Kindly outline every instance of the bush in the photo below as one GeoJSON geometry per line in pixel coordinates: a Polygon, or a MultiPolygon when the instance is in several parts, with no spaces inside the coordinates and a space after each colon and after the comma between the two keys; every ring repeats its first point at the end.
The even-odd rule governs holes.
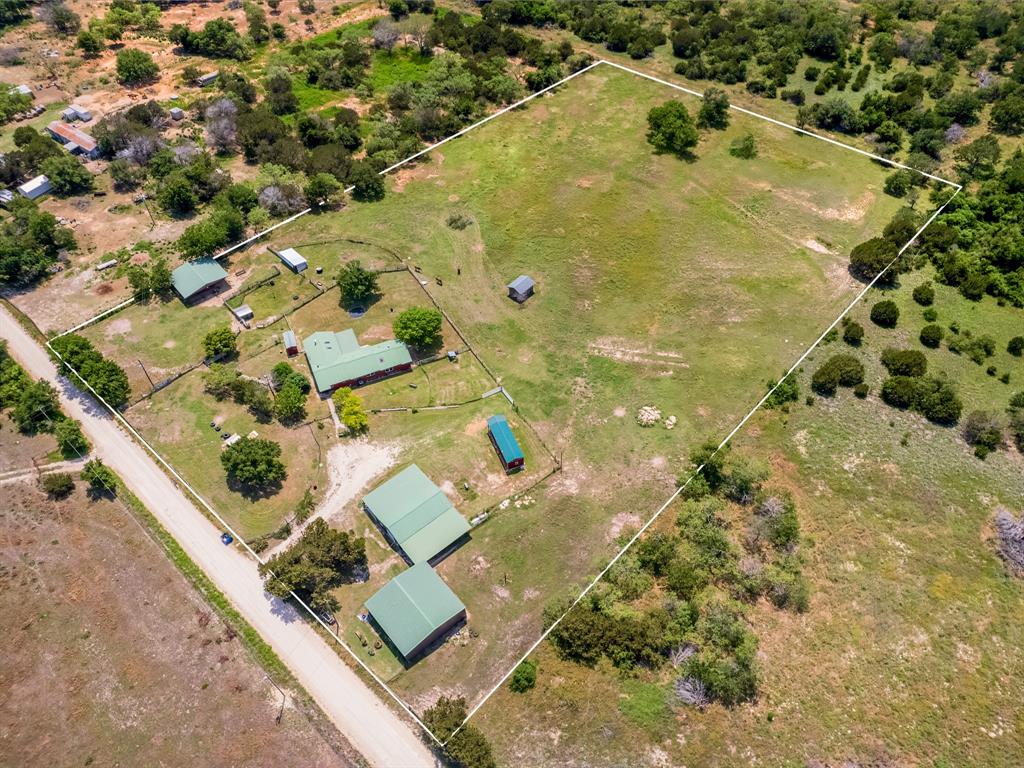
{"type": "Polygon", "coordinates": [[[922,316],[925,321],[929,323],[934,323],[938,317],[938,313],[933,307],[929,307],[922,312],[922,316]]]}
{"type": "Polygon", "coordinates": [[[138,49],[124,48],[116,55],[116,68],[118,81],[125,85],[137,85],[151,82],[155,80],[159,73],[159,68],[151,56],[147,53],[138,49]]]}
{"type": "Polygon", "coordinates": [[[1024,409],[1024,391],[1022,391],[1017,393],[1010,398],[1009,404],[1011,408],[1018,409],[1024,409]]]}
{"type": "Polygon", "coordinates": [[[62,455],[66,459],[73,459],[85,456],[88,452],[90,446],[82,431],[79,423],[73,419],[65,418],[56,422],[54,429],[54,435],[62,455]]]}
{"type": "Polygon", "coordinates": [[[661,152],[671,153],[681,157],[689,156],[691,148],[697,145],[699,137],[697,130],[685,106],[677,101],[670,101],[649,110],[647,139],[649,143],[661,152]]]}
{"type": "Polygon", "coordinates": [[[925,346],[931,348],[938,348],[943,338],[944,334],[942,327],[936,324],[929,324],[922,328],[919,338],[921,343],[925,346]]]}
{"type": "Polygon", "coordinates": [[[888,300],[882,300],[872,306],[870,314],[870,319],[877,325],[884,328],[894,328],[897,324],[899,316],[899,310],[895,302],[888,300]]]}
{"type": "Polygon", "coordinates": [[[527,691],[535,687],[536,681],[537,666],[534,661],[527,659],[522,662],[518,665],[509,681],[509,687],[513,692],[522,693],[527,691]]]}
{"type": "Polygon", "coordinates": [[[851,321],[845,325],[843,333],[843,341],[852,346],[860,346],[863,340],[864,334],[863,326],[855,321],[851,321]]]}
{"type": "Polygon", "coordinates": [[[828,359],[812,376],[812,389],[819,394],[826,396],[833,396],[839,386],[852,387],[863,382],[864,369],[859,360],[851,355],[841,354],[828,359]]]}
{"type": "MultiPolygon", "coordinates": [[[[897,255],[897,248],[889,238],[875,237],[859,244],[853,248],[850,254],[850,268],[853,274],[863,281],[870,282],[891,264],[897,255]]],[[[894,266],[879,281],[889,284],[895,277],[897,271],[894,266]]]]}
{"type": "Polygon", "coordinates": [[[914,406],[917,400],[917,384],[914,378],[903,376],[893,376],[883,382],[881,390],[881,397],[887,404],[900,409],[908,409],[914,406]]]}
{"type": "Polygon", "coordinates": [[[756,142],[752,134],[747,133],[742,136],[735,139],[730,143],[729,152],[731,156],[741,159],[752,159],[756,157],[758,153],[756,142]]]}
{"type": "Polygon", "coordinates": [[[1008,341],[1007,348],[1007,352],[1016,357],[1021,357],[1024,353],[1024,336],[1015,336],[1008,341]]]}
{"type": "Polygon", "coordinates": [[[89,489],[92,496],[112,495],[116,493],[117,479],[113,471],[106,467],[100,459],[94,459],[87,462],[82,469],[81,478],[89,483],[89,489]]]}
{"type": "Polygon", "coordinates": [[[917,350],[899,350],[888,348],[882,354],[881,361],[891,376],[910,376],[914,377],[923,376],[927,370],[927,359],[924,354],[917,350]]]}
{"type": "Polygon", "coordinates": [[[203,339],[203,347],[207,358],[212,359],[217,359],[233,355],[237,352],[236,339],[229,326],[224,326],[212,330],[205,335],[203,339]]]}
{"type": "Polygon", "coordinates": [[[988,453],[1000,447],[1003,443],[1003,435],[1002,426],[999,420],[995,415],[983,410],[977,410],[970,413],[965,417],[962,427],[962,434],[966,442],[975,448],[975,455],[984,460],[988,453]]]}
{"type": "Polygon", "coordinates": [[[979,365],[995,353],[996,346],[993,338],[986,335],[975,337],[968,331],[964,331],[963,334],[959,334],[949,340],[948,347],[953,354],[965,355],[975,363],[979,365]]]}
{"type": "Polygon", "coordinates": [[[41,488],[50,498],[57,499],[63,499],[70,495],[74,489],[74,482],[72,476],[67,473],[52,473],[44,476],[41,481],[41,488]]]}
{"type": "Polygon", "coordinates": [[[855,396],[860,399],[864,399],[868,396],[870,389],[867,384],[862,382],[855,387],[853,391],[855,396]]]}
{"type": "Polygon", "coordinates": [[[780,383],[773,380],[768,382],[768,388],[771,393],[765,402],[764,407],[768,409],[787,409],[788,403],[797,401],[799,398],[799,384],[795,375],[788,375],[780,383]]]}
{"type": "Polygon", "coordinates": [[[963,406],[953,387],[946,381],[930,377],[892,376],[883,383],[881,391],[882,400],[895,408],[916,410],[932,422],[944,425],[953,425],[959,420],[963,406]]]}
{"type": "Polygon", "coordinates": [[[396,339],[422,351],[440,346],[442,339],[441,335],[443,316],[436,308],[414,307],[401,312],[392,325],[396,339]]]}
{"type": "Polygon", "coordinates": [[[929,306],[933,304],[935,295],[934,289],[930,281],[926,281],[915,288],[911,294],[915,302],[922,306],[929,306]]]}

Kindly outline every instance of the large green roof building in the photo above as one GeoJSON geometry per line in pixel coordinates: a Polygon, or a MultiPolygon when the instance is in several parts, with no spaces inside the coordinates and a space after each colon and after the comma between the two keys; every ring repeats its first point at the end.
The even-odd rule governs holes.
{"type": "Polygon", "coordinates": [[[188,303],[205,290],[227,278],[227,273],[217,261],[211,258],[206,258],[187,262],[173,270],[171,274],[172,286],[184,302],[188,303]]]}
{"type": "Polygon", "coordinates": [[[470,530],[468,522],[454,507],[446,495],[414,463],[365,496],[363,502],[366,511],[381,528],[392,545],[401,551],[414,564],[428,562],[445,553],[470,530]]]}
{"type": "Polygon", "coordinates": [[[314,333],[304,340],[303,348],[318,391],[327,394],[341,387],[357,387],[412,369],[412,358],[405,344],[395,339],[368,346],[360,346],[353,330],[347,329],[338,333],[323,331],[314,333]]]}
{"type": "Polygon", "coordinates": [[[430,566],[424,562],[415,565],[394,578],[372,596],[365,605],[374,622],[406,661],[413,659],[466,616],[466,607],[430,566]]]}

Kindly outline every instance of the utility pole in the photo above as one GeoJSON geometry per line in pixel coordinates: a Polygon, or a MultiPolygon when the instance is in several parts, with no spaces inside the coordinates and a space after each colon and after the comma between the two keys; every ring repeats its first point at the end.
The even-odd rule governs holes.
{"type": "Polygon", "coordinates": [[[137,359],[138,362],[151,386],[151,390],[155,390],[155,386],[144,365],[141,360],[142,359],[137,359]]]}

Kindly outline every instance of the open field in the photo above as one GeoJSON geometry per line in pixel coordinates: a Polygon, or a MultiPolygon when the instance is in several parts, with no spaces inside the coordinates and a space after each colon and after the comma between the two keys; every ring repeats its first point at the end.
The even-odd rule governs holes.
{"type": "Polygon", "coordinates": [[[0,678],[5,693],[0,708],[3,734],[2,763],[25,766],[139,765],[146,764],[225,766],[290,765],[301,752],[303,766],[350,766],[289,702],[280,725],[274,724],[282,698],[230,631],[195,594],[133,518],[110,500],[88,501],[80,489],[68,501],[51,502],[30,484],[0,486],[4,538],[0,551],[4,662],[0,678]]]}
{"type": "MultiPolygon", "coordinates": [[[[351,205],[339,214],[297,221],[275,234],[283,242],[365,241],[397,255],[424,277],[425,285],[514,397],[523,416],[564,463],[564,470],[531,494],[530,502],[487,523],[438,569],[469,609],[468,631],[451,640],[391,682],[416,707],[427,707],[440,692],[456,692],[476,702],[541,632],[540,611],[553,598],[576,593],[618,548],[620,536],[638,527],[668,496],[687,450],[706,434],[723,434],[756,400],[769,378],[786,368],[855,294],[857,285],[844,268],[850,247],[881,230],[897,206],[880,191],[884,170],[862,158],[750,118],[736,117],[729,131],[704,136],[692,163],[653,154],[644,137],[646,110],[678,94],[625,73],[604,68],[588,73],[557,92],[432,153],[432,162],[396,173],[383,203],[351,205]],[[504,284],[522,272],[537,278],[539,292],[521,308],[505,299],[504,284]],[[643,404],[679,419],[675,428],[641,429],[633,419],[643,404]],[[750,162],[728,154],[730,141],[748,131],[755,135],[761,155],[750,162]],[[446,224],[451,213],[471,220],[462,231],[446,224]],[[503,628],[498,638],[484,636],[491,625],[503,628]]],[[[401,568],[386,546],[370,547],[377,568],[393,575],[401,568]]],[[[338,590],[344,606],[364,600],[373,590],[359,586],[338,590]]],[[[394,659],[377,660],[383,676],[400,670],[394,659]]],[[[424,463],[432,445],[410,458],[424,463]]]]}
{"type": "MultiPolygon", "coordinates": [[[[559,660],[547,645],[538,650],[538,688],[522,696],[503,690],[481,710],[479,724],[497,743],[501,759],[512,764],[564,765],[567,751],[581,764],[603,765],[676,763],[714,766],[735,764],[802,765],[813,759],[830,765],[849,760],[861,764],[1005,766],[1024,761],[1019,735],[1024,727],[1015,690],[1024,670],[1019,614],[1024,606],[1024,585],[1010,577],[991,546],[990,518],[1001,505],[1019,514],[1024,500],[1024,457],[1012,447],[978,461],[955,428],[938,428],[916,415],[889,408],[872,395],[862,401],[845,389],[835,397],[793,405],[789,414],[761,412],[737,438],[735,450],[770,464],[773,486],[788,489],[796,498],[804,541],[804,573],[813,585],[810,609],[800,616],[758,604],[751,616],[760,642],[761,686],[756,704],[729,709],[714,705],[704,712],[678,707],[671,692],[671,672],[624,679],[611,667],[592,670],[559,660]]],[[[877,359],[882,349],[905,337],[907,346],[926,351],[931,371],[946,371],[957,384],[967,412],[979,407],[1000,411],[1024,378],[1021,361],[999,353],[992,359],[1017,380],[1008,387],[949,350],[925,350],[916,340],[921,310],[909,296],[928,271],[905,275],[899,289],[873,292],[852,316],[866,326],[865,345],[855,353],[865,364],[873,392],[885,374],[877,359]],[[893,332],[868,324],[867,305],[883,297],[895,299],[903,311],[899,327],[893,332]]],[[[997,306],[990,297],[976,304],[936,285],[938,321],[1010,331],[1017,309],[997,306]]],[[[838,340],[814,353],[799,381],[807,392],[811,371],[831,353],[852,350],[838,340]]]]}

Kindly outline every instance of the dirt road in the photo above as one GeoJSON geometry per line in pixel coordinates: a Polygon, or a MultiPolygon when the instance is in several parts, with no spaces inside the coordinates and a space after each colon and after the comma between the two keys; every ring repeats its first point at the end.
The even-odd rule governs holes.
{"type": "Polygon", "coordinates": [[[158,466],[148,452],[120,428],[108,412],[98,406],[59,376],[45,350],[0,306],[0,336],[8,341],[8,350],[33,378],[46,378],[60,389],[63,410],[80,421],[98,456],[116,472],[255,629],[269,643],[307,691],[353,745],[373,765],[385,768],[412,766],[434,766],[438,764],[415,731],[383,704],[378,697],[301,618],[291,606],[264,593],[254,562],[236,548],[222,545],[217,530],[158,466]]]}

